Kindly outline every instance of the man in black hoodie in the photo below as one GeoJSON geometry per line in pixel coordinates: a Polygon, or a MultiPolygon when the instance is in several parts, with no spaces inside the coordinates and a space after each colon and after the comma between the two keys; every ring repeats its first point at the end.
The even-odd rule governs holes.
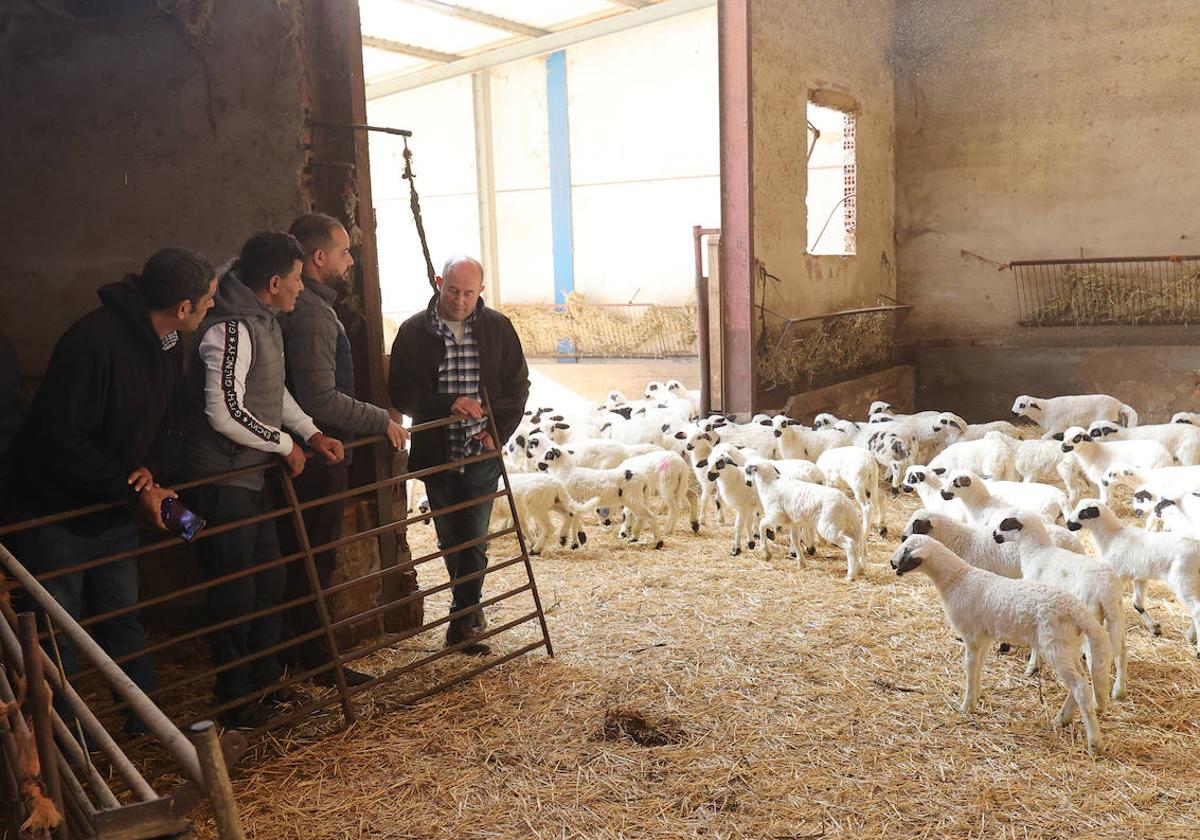
{"type": "MultiPolygon", "coordinates": [[[[38,576],[138,547],[133,511],[162,529],[161,503],[175,492],[157,485],[152,451],[174,397],[181,370],[180,332],[195,330],[213,304],[216,287],[215,269],[202,255],[172,247],[153,255],[140,273],[97,290],[103,305],[74,323],[58,341],[28,417],[13,446],[12,500],[26,517],[40,517],[100,503],[127,503],[101,512],[40,527],[20,542],[19,558],[38,576]]],[[[42,581],[47,590],[73,616],[105,613],[130,606],[138,601],[137,560],[125,559],[42,581]]],[[[97,623],[91,632],[113,659],[134,653],[146,646],[145,634],[134,611],[97,623]]],[[[155,688],[154,666],[147,655],[125,662],[125,671],[147,693],[155,688]]],[[[59,639],[64,666],[69,674],[79,667],[73,647],[59,639]]]]}

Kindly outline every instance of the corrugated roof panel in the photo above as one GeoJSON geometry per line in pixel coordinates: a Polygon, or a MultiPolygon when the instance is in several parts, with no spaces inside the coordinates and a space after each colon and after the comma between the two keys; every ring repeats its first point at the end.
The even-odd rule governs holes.
{"type": "Polygon", "coordinates": [[[422,59],[389,51],[371,48],[363,48],[364,76],[368,79],[388,74],[416,68],[429,64],[422,59]]]}
{"type": "Polygon", "coordinates": [[[460,0],[449,0],[457,5],[474,9],[542,28],[553,28],[557,24],[594,14],[613,11],[629,11],[625,7],[603,0],[460,0]]]}
{"type": "Polygon", "coordinates": [[[362,31],[365,34],[448,53],[457,53],[512,39],[512,33],[480,24],[444,15],[434,11],[395,0],[360,0],[362,31]]]}

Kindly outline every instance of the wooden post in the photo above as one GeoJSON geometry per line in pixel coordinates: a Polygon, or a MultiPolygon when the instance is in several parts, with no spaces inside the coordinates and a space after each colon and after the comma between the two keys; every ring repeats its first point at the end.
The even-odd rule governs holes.
{"type": "Polygon", "coordinates": [[[212,721],[202,721],[190,726],[190,735],[196,750],[213,816],[220,840],[245,840],[232,787],[219,740],[212,721]]]}

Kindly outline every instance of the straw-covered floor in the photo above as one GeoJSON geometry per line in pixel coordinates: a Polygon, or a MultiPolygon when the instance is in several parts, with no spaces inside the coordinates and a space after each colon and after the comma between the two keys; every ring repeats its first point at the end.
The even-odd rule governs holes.
{"type": "MultiPolygon", "coordinates": [[[[842,553],[825,549],[799,569],[783,555],[765,562],[758,551],[731,558],[726,526],[696,536],[678,529],[661,552],[624,544],[595,527],[583,550],[553,552],[534,561],[558,658],[535,653],[409,708],[388,705],[413,687],[398,684],[359,706],[367,714],[352,729],[317,738],[329,721],[294,730],[239,770],[235,784],[249,836],[257,838],[529,838],[1104,837],[1192,838],[1200,828],[1197,736],[1200,732],[1200,664],[1182,643],[1183,613],[1160,586],[1148,603],[1161,617],[1165,636],[1151,639],[1130,610],[1130,696],[1101,719],[1109,750],[1101,759],[1088,755],[1080,723],[1064,731],[1050,724],[1064,693],[1054,678],[1025,678],[1022,654],[994,655],[986,665],[981,709],[970,718],[956,711],[962,687],[960,647],[945,624],[935,590],[920,573],[898,579],[886,564],[898,539],[872,538],[866,578],[846,584],[842,553]]],[[[893,536],[915,506],[904,498],[888,515],[893,536]]],[[[414,639],[394,659],[437,648],[439,637],[414,639]]],[[[497,647],[510,650],[534,635],[536,624],[504,637],[497,647]]],[[[491,610],[493,625],[528,608],[523,601],[491,610]]],[[[413,529],[414,553],[431,546],[431,528],[413,529]]],[[[509,556],[513,541],[500,541],[491,556],[509,556]]],[[[426,588],[442,579],[431,566],[421,579],[426,588]]],[[[519,566],[496,577],[521,580],[519,566]]],[[[442,614],[444,597],[426,608],[442,614]]],[[[365,667],[385,668],[385,656],[365,667]]]]}

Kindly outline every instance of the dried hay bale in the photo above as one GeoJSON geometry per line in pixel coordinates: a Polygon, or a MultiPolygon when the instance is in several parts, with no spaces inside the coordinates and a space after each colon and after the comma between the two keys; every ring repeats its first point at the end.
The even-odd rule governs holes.
{"type": "Polygon", "coordinates": [[[1033,311],[1032,320],[1039,324],[1070,324],[1087,325],[1110,324],[1183,324],[1200,322],[1200,269],[1174,279],[1158,282],[1143,272],[1124,275],[1094,267],[1068,268],[1063,275],[1062,292],[1033,311]]]}
{"type": "Polygon", "coordinates": [[[805,390],[838,377],[888,365],[892,357],[894,341],[894,317],[891,311],[860,313],[794,323],[781,345],[780,340],[783,327],[770,327],[760,337],[756,355],[756,370],[762,387],[766,390],[782,387],[805,390]]]}
{"type": "Polygon", "coordinates": [[[518,306],[502,307],[502,311],[509,317],[520,337],[526,354],[532,356],[553,356],[559,354],[559,341],[569,338],[575,345],[576,355],[592,357],[656,357],[694,354],[696,350],[696,310],[694,299],[679,307],[653,305],[624,307],[590,304],[582,293],[570,293],[564,306],[518,306]]]}

